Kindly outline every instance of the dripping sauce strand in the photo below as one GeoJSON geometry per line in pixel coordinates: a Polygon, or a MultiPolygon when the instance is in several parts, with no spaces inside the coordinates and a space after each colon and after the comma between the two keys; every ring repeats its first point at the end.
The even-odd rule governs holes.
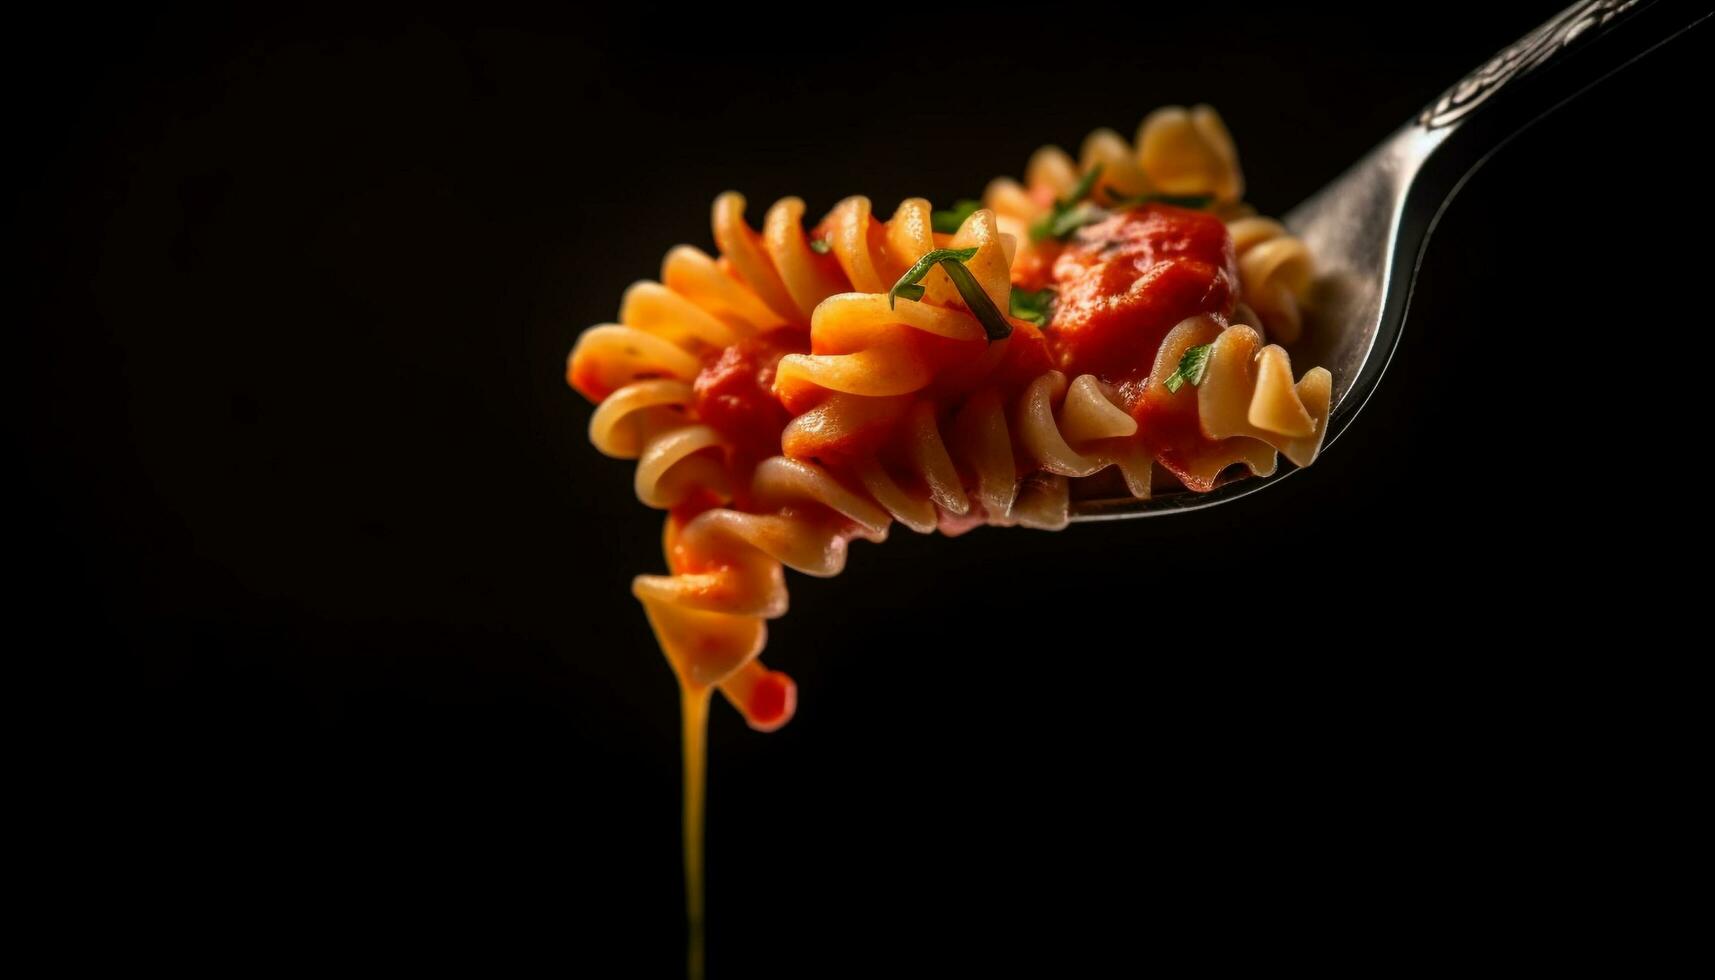
{"type": "Polygon", "coordinates": [[[687,976],[692,980],[704,980],[706,959],[705,936],[704,842],[707,752],[707,722],[711,693],[708,687],[681,683],[682,717],[683,792],[682,832],[688,932],[687,951],[687,976]]]}
{"type": "MultiPolygon", "coordinates": [[[[707,724],[713,691],[718,689],[757,731],[773,731],[789,720],[795,709],[795,685],[786,674],[765,669],[756,659],[765,641],[765,625],[757,619],[714,612],[662,617],[647,598],[642,604],[663,651],[674,670],[681,692],[682,758],[682,830],[687,928],[687,975],[694,980],[703,978],[706,953],[705,823],[707,770],[707,724]]],[[[682,546],[682,531],[697,515],[722,503],[713,493],[699,491],[669,512],[663,543],[670,569],[675,575],[708,571],[719,563],[682,546]]]]}

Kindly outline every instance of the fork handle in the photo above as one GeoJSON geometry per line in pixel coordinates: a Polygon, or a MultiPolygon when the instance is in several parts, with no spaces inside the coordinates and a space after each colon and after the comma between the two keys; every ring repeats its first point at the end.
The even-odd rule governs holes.
{"type": "Polygon", "coordinates": [[[1675,0],[1580,0],[1504,49],[1452,86],[1418,116],[1412,128],[1443,139],[1435,157],[1442,157],[1461,178],[1512,136],[1609,75],[1710,17],[1712,3],[1675,0]]]}

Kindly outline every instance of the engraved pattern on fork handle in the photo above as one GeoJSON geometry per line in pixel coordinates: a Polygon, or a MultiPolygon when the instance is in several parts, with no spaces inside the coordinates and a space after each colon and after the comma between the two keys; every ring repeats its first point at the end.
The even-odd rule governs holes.
{"type": "Polygon", "coordinates": [[[1585,0],[1568,8],[1499,53],[1450,88],[1418,117],[1417,123],[1426,130],[1443,128],[1459,121],[1500,90],[1511,80],[1532,71],[1561,51],[1572,47],[1593,28],[1600,27],[1637,6],[1640,0],[1585,0]]]}

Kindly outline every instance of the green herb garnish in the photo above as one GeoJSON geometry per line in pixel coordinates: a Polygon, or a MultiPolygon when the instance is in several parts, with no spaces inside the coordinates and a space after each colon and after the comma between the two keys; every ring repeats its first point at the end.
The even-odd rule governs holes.
{"type": "Polygon", "coordinates": [[[1182,195],[1144,194],[1126,197],[1115,194],[1110,187],[1106,192],[1111,200],[1110,207],[1127,209],[1145,204],[1156,203],[1197,210],[1206,209],[1213,203],[1213,197],[1206,195],[1182,195]]]}
{"type": "Polygon", "coordinates": [[[896,283],[888,295],[890,309],[894,308],[896,297],[903,297],[909,300],[920,300],[926,290],[918,284],[935,264],[948,260],[955,262],[967,261],[976,255],[978,248],[972,247],[964,250],[934,249],[922,256],[896,283]]]}
{"type": "Polygon", "coordinates": [[[1031,236],[1034,241],[1049,238],[1064,240],[1081,227],[1102,220],[1106,215],[1105,211],[1093,204],[1085,202],[1064,210],[1057,208],[1031,228],[1031,236]]]}
{"type": "Polygon", "coordinates": [[[894,308],[898,297],[915,301],[921,299],[926,291],[920,282],[936,264],[940,264],[955,286],[966,305],[983,326],[989,341],[1003,339],[1011,334],[1011,325],[963,264],[977,254],[979,248],[972,247],[963,250],[935,249],[922,256],[888,292],[889,308],[894,308]]]}
{"type": "Polygon", "coordinates": [[[933,231],[948,234],[956,233],[973,213],[982,207],[980,200],[962,199],[957,201],[951,209],[933,211],[931,217],[933,231]]]}
{"type": "Polygon", "coordinates": [[[1010,313],[1012,317],[1030,322],[1038,326],[1045,326],[1048,319],[1048,306],[1055,295],[1054,290],[1046,288],[1036,291],[1023,290],[1015,287],[1010,294],[1010,313]]]}
{"type": "Polygon", "coordinates": [[[1051,238],[1063,240],[1079,228],[1102,218],[1105,214],[1094,205],[1083,203],[1093,190],[1100,176],[1102,168],[1099,163],[1080,178],[1070,195],[1055,202],[1048,215],[1034,224],[1031,229],[1032,240],[1051,238]]]}
{"type": "Polygon", "coordinates": [[[1213,343],[1190,347],[1182,356],[1175,372],[1164,379],[1164,386],[1172,393],[1177,393],[1183,385],[1188,382],[1194,387],[1201,385],[1206,374],[1213,343]]]}
{"type": "Polygon", "coordinates": [[[815,254],[822,255],[828,254],[831,249],[831,244],[828,240],[821,238],[813,238],[809,240],[809,247],[815,254]]]}
{"type": "Polygon", "coordinates": [[[1068,206],[1083,200],[1090,195],[1099,179],[1102,168],[1102,164],[1098,164],[1082,176],[1065,202],[1068,206]]]}
{"type": "Polygon", "coordinates": [[[943,268],[956,287],[967,306],[983,326],[990,341],[1005,339],[1012,331],[1011,325],[962,262],[942,262],[943,268]]]}

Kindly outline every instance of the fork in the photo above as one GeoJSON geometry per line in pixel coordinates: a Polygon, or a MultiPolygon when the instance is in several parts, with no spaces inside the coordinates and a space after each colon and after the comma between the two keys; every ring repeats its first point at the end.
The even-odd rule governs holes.
{"type": "MultiPolygon", "coordinates": [[[[1308,245],[1320,266],[1309,305],[1311,314],[1305,339],[1291,352],[1300,363],[1325,365],[1334,374],[1333,403],[1323,447],[1325,452],[1353,421],[1377,387],[1400,340],[1421,255],[1440,216],[1465,181],[1492,154],[1528,126],[1605,78],[1711,17],[1709,4],[1654,0],[1584,0],[1563,10],[1462,78],[1400,130],[1285,217],[1286,227],[1308,245]]],[[[1230,479],[1207,493],[1163,493],[1147,499],[1101,498],[1072,501],[1072,520],[1087,521],[1143,517],[1215,506],[1261,490],[1297,471],[1285,461],[1272,477],[1230,479]]]]}

